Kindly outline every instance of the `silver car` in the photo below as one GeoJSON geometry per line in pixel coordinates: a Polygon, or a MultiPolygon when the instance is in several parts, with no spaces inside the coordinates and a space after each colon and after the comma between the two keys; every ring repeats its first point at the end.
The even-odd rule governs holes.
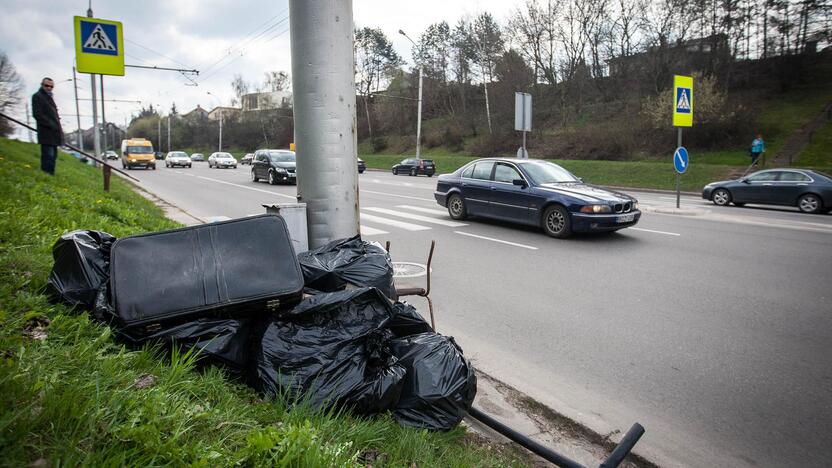
{"type": "Polygon", "coordinates": [[[165,158],[165,167],[174,167],[178,166],[185,167],[192,167],[192,161],[190,157],[185,152],[179,151],[171,151],[173,152],[168,152],[165,158]]]}
{"type": "Polygon", "coordinates": [[[224,152],[214,152],[209,156],[208,161],[209,168],[226,168],[230,167],[236,169],[238,162],[230,153],[224,152]]]}

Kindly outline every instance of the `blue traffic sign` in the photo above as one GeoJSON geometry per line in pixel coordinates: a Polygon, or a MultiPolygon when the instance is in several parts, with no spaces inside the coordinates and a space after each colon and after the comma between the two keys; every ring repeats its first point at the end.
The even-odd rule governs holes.
{"type": "Polygon", "coordinates": [[[80,20],[81,42],[81,48],[84,53],[119,56],[118,45],[117,27],[116,25],[99,22],[80,20]]]}
{"type": "Polygon", "coordinates": [[[676,172],[680,174],[685,173],[689,165],[689,156],[687,150],[683,147],[679,147],[675,152],[673,158],[674,165],[676,172]]]}

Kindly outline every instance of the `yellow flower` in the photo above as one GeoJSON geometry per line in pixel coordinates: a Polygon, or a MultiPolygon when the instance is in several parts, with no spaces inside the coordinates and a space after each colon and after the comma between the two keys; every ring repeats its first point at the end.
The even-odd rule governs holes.
{"type": "Polygon", "coordinates": [[[100,199],[96,200],[96,203],[102,203],[102,201],[103,200],[100,199]]]}
{"type": "Polygon", "coordinates": [[[33,167],[32,166],[28,164],[24,164],[24,167],[29,168],[33,167]]]}

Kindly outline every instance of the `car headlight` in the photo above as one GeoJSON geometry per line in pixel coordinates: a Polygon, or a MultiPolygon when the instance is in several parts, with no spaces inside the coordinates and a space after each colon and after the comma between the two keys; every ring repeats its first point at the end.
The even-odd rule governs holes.
{"type": "Polygon", "coordinates": [[[588,205],[581,207],[580,211],[583,213],[597,214],[600,213],[608,213],[612,212],[612,208],[608,205],[588,205]]]}
{"type": "Polygon", "coordinates": [[[137,160],[134,158],[129,158],[129,162],[134,162],[137,160]]]}
{"type": "Polygon", "coordinates": [[[634,210],[638,210],[640,208],[639,203],[639,202],[634,200],[632,204],[632,209],[634,210]]]}

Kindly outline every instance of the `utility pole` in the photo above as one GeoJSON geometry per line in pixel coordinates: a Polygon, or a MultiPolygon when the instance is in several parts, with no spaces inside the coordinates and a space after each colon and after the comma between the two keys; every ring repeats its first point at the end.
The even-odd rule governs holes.
{"type": "Polygon", "coordinates": [[[170,127],[171,121],[170,123],[171,117],[171,116],[170,112],[167,118],[167,151],[170,152],[171,150],[171,131],[170,127]]]}
{"type": "Polygon", "coordinates": [[[79,104],[78,95],[77,82],[76,69],[77,68],[73,67],[73,83],[75,99],[76,114],[78,134],[78,139],[77,143],[80,149],[84,152],[84,142],[83,133],[81,128],[79,104]]]}
{"type": "Polygon", "coordinates": [[[306,203],[309,247],[315,248],[335,239],[355,236],[359,231],[358,175],[356,169],[357,147],[354,74],[353,29],[352,0],[289,0],[294,107],[298,184],[298,202],[306,203]]]}
{"type": "Polygon", "coordinates": [[[102,121],[103,145],[103,149],[106,153],[107,141],[107,125],[105,115],[105,99],[104,95],[103,74],[99,78],[100,87],[101,95],[101,109],[102,121]]]}
{"type": "Polygon", "coordinates": [[[161,115],[160,113],[157,119],[157,136],[158,134],[157,141],[157,148],[160,148],[162,144],[161,133],[161,115]]]}
{"type": "MultiPolygon", "coordinates": [[[[101,145],[97,114],[97,96],[95,78],[95,74],[90,74],[93,117],[94,141],[94,156],[100,159],[101,157],[101,145]]],[[[93,12],[91,6],[91,0],[90,0],[89,7],[87,11],[87,17],[93,17],[93,12]]]]}
{"type": "Polygon", "coordinates": [[[223,112],[221,107],[219,110],[219,135],[218,152],[222,152],[222,136],[223,116],[223,112]]]}
{"type": "MultiPolygon", "coordinates": [[[[419,79],[418,96],[417,119],[417,130],[416,153],[416,157],[420,158],[421,130],[422,99],[423,79],[423,68],[421,64],[419,64],[419,79]]],[[[412,43],[414,47],[418,47],[414,41],[400,28],[399,33],[408,39],[412,43]]]]}

